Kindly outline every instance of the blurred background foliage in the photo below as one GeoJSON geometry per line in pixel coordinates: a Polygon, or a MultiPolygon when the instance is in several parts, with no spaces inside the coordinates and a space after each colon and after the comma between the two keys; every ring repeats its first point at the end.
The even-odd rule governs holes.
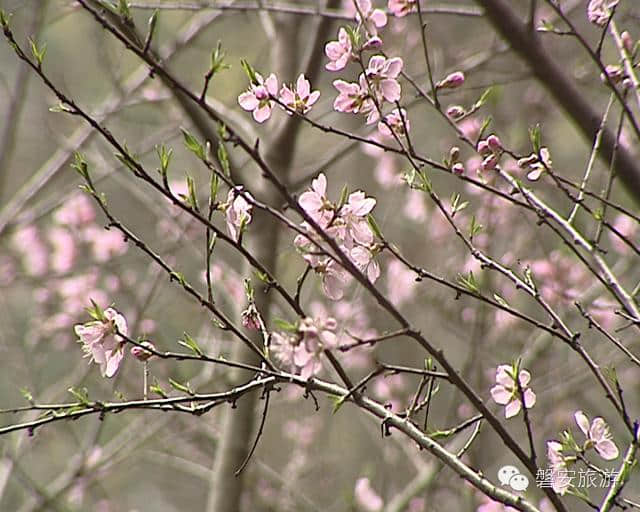
{"type": "MultiPolygon", "coordinates": [[[[58,100],[21,64],[7,44],[0,44],[0,133],[6,142],[0,157],[0,406],[22,405],[21,388],[27,389],[39,403],[70,401],[67,387],[88,388],[90,398],[109,400],[141,396],[142,366],[129,358],[112,381],[100,378],[96,365],[88,365],[73,337],[73,324],[85,321],[89,297],[123,311],[134,335],[147,334],[159,348],[173,350],[185,330],[212,354],[228,354],[234,341],[135,247],[126,245],[115,232],[102,230],[105,220],[94,205],[78,199],[80,179],[69,167],[73,150],[84,152],[99,190],[106,194],[111,211],[202,291],[204,230],[131,175],[114,157],[112,149],[76,117],[50,111],[58,100]]],[[[166,413],[136,412],[51,425],[37,430],[33,436],[20,432],[0,438],[0,510],[175,511],[204,509],[219,430],[219,409],[202,417],[166,413]]],[[[263,438],[249,467],[244,510],[355,510],[354,481],[366,475],[380,496],[390,498],[427,467],[433,471],[411,510],[475,510],[482,500],[456,476],[397,434],[381,440],[379,423],[349,406],[332,415],[330,401],[320,396],[320,410],[284,385],[271,404],[263,438]]],[[[184,187],[186,173],[194,177],[204,202],[209,175],[183,146],[180,126],[196,130],[167,87],[72,1],[64,0],[0,0],[24,48],[29,35],[47,47],[44,71],[67,94],[96,116],[152,170],[158,166],[154,146],[164,143],[175,150],[170,172],[171,187],[184,187]]],[[[544,454],[544,442],[571,425],[577,408],[606,418],[613,413],[585,367],[567,347],[527,324],[427,280],[417,283],[412,275],[385,259],[379,287],[440,348],[487,400],[496,366],[523,355],[539,400],[531,414],[540,455],[544,454]]],[[[427,18],[436,78],[462,68],[467,78],[464,88],[441,95],[442,103],[470,105],[492,86],[488,102],[464,127],[471,134],[488,115],[493,119],[490,130],[518,155],[531,153],[528,129],[539,123],[558,174],[579,183],[589,158],[590,146],[482,17],[430,14],[427,18]]],[[[327,174],[331,197],[337,199],[344,183],[378,199],[374,214],[384,233],[410,260],[452,281],[472,270],[489,296],[495,292],[526,313],[546,322],[543,312],[502,278],[479,268],[422,192],[409,190],[400,177],[409,167],[400,157],[371,151],[361,145],[302,125],[291,182],[299,194],[320,170],[327,174]]],[[[612,301],[564,245],[537,221],[537,217],[448,174],[432,172],[433,187],[445,201],[457,192],[470,205],[456,217],[465,228],[474,214],[485,229],[476,242],[494,258],[522,272],[528,264],[547,297],[568,324],[584,333],[581,340],[602,367],[616,365],[630,410],[638,414],[638,371],[591,330],[572,304],[578,299],[610,329],[625,325],[612,301]]],[[[249,140],[264,139],[286,115],[278,111],[265,125],[257,125],[237,106],[237,97],[249,83],[238,62],[244,58],[266,77],[272,62],[268,15],[254,11],[161,9],[153,46],[166,56],[166,66],[193,90],[200,92],[212,49],[221,41],[231,68],[213,79],[207,97],[249,140]]],[[[314,275],[303,288],[303,304],[313,311],[327,310],[354,335],[381,333],[395,328],[358,286],[352,286],[342,302],[332,303],[322,295],[314,275]]],[[[403,82],[403,102],[407,107],[417,151],[440,162],[459,141],[452,129],[403,82]]],[[[601,113],[608,97],[596,69],[572,38],[546,34],[547,47],[601,113]]],[[[427,87],[417,18],[390,19],[382,34],[386,50],[404,58],[406,72],[427,87]]],[[[237,253],[219,244],[213,257],[216,299],[231,316],[245,307],[242,283],[244,267],[237,253]]],[[[225,368],[151,360],[151,375],[166,389],[169,376],[200,391],[225,390],[225,368]]],[[[424,355],[406,340],[395,340],[357,354],[339,354],[356,377],[372,369],[375,360],[421,367],[424,355]]],[[[313,87],[322,93],[310,116],[323,124],[367,135],[360,119],[333,111],[334,78],[357,79],[355,67],[341,73],[323,72],[313,87]]],[[[443,384],[430,411],[430,428],[448,428],[474,413],[460,395],[443,384]]],[[[492,478],[499,466],[516,462],[488,428],[466,456],[492,478]]],[[[398,376],[379,379],[368,391],[402,411],[409,404],[419,380],[398,376]]],[[[278,278],[291,291],[305,267],[287,231],[278,253],[278,278]]],[[[640,277],[637,256],[606,239],[607,260],[631,289],[640,277]]],[[[585,18],[586,2],[563,2],[579,29],[593,45],[600,34],[585,18]]],[[[551,180],[529,184],[566,216],[572,206],[551,180]]],[[[640,5],[623,1],[619,21],[637,39],[640,5]]],[[[244,155],[235,150],[231,156],[248,187],[262,178],[244,155]]],[[[299,45],[304,50],[313,16],[291,16],[291,24],[300,24],[299,45]]],[[[607,182],[607,167],[598,162],[589,190],[600,192],[607,182]]],[[[461,146],[461,159],[474,179],[479,162],[470,148],[461,146]]],[[[510,420],[508,430],[524,444],[527,435],[520,420],[510,420]]],[[[145,29],[151,10],[131,7],[137,26],[145,29]]],[[[581,211],[576,224],[592,234],[595,219],[581,211]]],[[[635,210],[622,188],[616,186],[612,200],[635,210]]],[[[1,424],[34,418],[32,413],[2,416],[1,424]]],[[[275,316],[292,320],[291,313],[276,299],[275,316]]],[[[471,2],[451,1],[447,5],[478,10],[471,2]]],[[[606,42],[602,60],[615,60],[613,49],[606,42]]],[[[627,330],[617,333],[624,342],[638,337],[627,330]]],[[[511,162],[505,165],[524,180],[524,173],[511,162]]],[[[525,13],[528,2],[517,0],[512,5],[525,13]]],[[[613,435],[623,435],[622,426],[612,422],[613,435]]],[[[613,109],[610,121],[614,127],[619,113],[613,109]]],[[[491,174],[480,174],[480,180],[494,181],[491,174]]],[[[575,499],[570,510],[584,510],[575,499]]],[[[539,18],[552,16],[541,7],[539,18]]],[[[297,75],[278,78],[292,83],[297,75]]],[[[225,229],[221,214],[214,221],[225,229]]]]}

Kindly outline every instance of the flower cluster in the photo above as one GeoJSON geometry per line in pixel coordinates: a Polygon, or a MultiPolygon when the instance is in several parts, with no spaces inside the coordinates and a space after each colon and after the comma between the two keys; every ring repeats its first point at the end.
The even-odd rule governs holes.
{"type": "Polygon", "coordinates": [[[583,453],[592,448],[605,460],[613,460],[619,456],[619,450],[613,441],[609,428],[603,418],[597,417],[590,423],[588,418],[584,412],[579,410],[573,415],[579,428],[583,433],[586,439],[582,445],[578,445],[569,431],[564,431],[562,441],[552,440],[547,442],[547,457],[549,461],[551,472],[551,482],[553,490],[557,493],[564,495],[571,485],[571,479],[568,475],[567,469],[569,465],[574,463],[578,458],[570,452],[583,453]]]}
{"type": "MultiPolygon", "coordinates": [[[[299,199],[299,204],[315,223],[337,242],[341,249],[361,271],[365,272],[368,278],[373,284],[380,276],[380,267],[374,258],[379,249],[374,242],[375,237],[368,221],[368,216],[375,206],[377,200],[367,196],[361,190],[351,193],[344,204],[338,206],[326,197],[327,180],[322,172],[317,178],[312,181],[311,189],[304,192],[299,199]]],[[[307,234],[297,236],[294,243],[312,269],[322,276],[322,284],[325,294],[334,301],[343,297],[343,288],[349,277],[346,271],[322,249],[322,242],[311,226],[306,221],[301,224],[307,234]]]]}
{"type": "Polygon", "coordinates": [[[247,111],[252,111],[255,121],[261,123],[267,120],[271,115],[276,98],[290,110],[285,110],[291,116],[293,111],[305,115],[317,101],[320,95],[320,91],[311,91],[310,83],[302,73],[298,77],[295,86],[283,85],[278,94],[278,80],[272,72],[265,81],[259,73],[254,73],[255,83],[250,84],[250,89],[239,95],[238,100],[241,107],[247,111]]]}
{"type": "MultiPolygon", "coordinates": [[[[360,74],[358,82],[350,83],[343,80],[336,80],[332,83],[339,93],[334,102],[334,109],[339,112],[356,114],[361,113],[367,115],[366,124],[372,124],[380,120],[380,111],[384,101],[394,103],[401,98],[401,86],[397,79],[403,69],[403,60],[398,57],[388,59],[381,55],[375,55],[370,58],[365,72],[360,74]]],[[[397,109],[392,113],[384,117],[391,126],[403,127],[400,133],[404,134],[404,127],[408,125],[404,111],[405,123],[403,124],[397,109]]],[[[386,128],[386,134],[391,134],[384,122],[380,124],[386,128]]]]}
{"type": "Polygon", "coordinates": [[[110,378],[116,373],[124,355],[123,350],[124,340],[117,332],[127,337],[128,331],[126,318],[111,307],[103,311],[94,303],[94,307],[89,309],[90,314],[95,320],[82,324],[78,324],[73,328],[83,346],[86,355],[99,364],[102,376],[110,378]]]}
{"type": "Polygon", "coordinates": [[[298,325],[293,327],[285,332],[272,332],[270,349],[275,358],[285,367],[307,379],[319,373],[321,367],[320,356],[324,350],[329,350],[337,347],[337,338],[335,332],[337,325],[336,320],[330,317],[324,318],[313,318],[307,317],[300,321],[298,325]]]}
{"type": "Polygon", "coordinates": [[[536,395],[528,386],[532,375],[526,370],[519,370],[512,365],[501,365],[497,367],[496,376],[496,385],[490,390],[492,397],[497,404],[505,406],[505,417],[510,418],[515,416],[521,411],[522,404],[520,388],[524,397],[524,406],[528,409],[533,407],[536,401],[536,395]],[[515,378],[516,372],[518,373],[518,382],[515,378]]]}
{"type": "Polygon", "coordinates": [[[590,1],[587,7],[587,16],[590,22],[604,28],[612,14],[612,10],[617,4],[619,0],[590,0],[590,1]]]}
{"type": "Polygon", "coordinates": [[[493,170],[498,164],[503,151],[502,141],[495,135],[493,134],[488,137],[479,141],[477,145],[477,151],[483,158],[480,168],[484,171],[493,170]]]}
{"type": "Polygon", "coordinates": [[[517,162],[518,167],[523,168],[528,168],[527,178],[531,181],[537,181],[545,171],[552,168],[552,162],[548,148],[542,147],[540,150],[539,154],[533,153],[526,157],[521,158],[517,162]]]}

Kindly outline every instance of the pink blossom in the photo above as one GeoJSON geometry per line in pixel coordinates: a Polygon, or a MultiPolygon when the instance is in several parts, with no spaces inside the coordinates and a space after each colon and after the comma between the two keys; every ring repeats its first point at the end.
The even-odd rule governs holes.
{"type": "Polygon", "coordinates": [[[239,95],[238,100],[239,104],[244,110],[253,112],[253,117],[259,124],[270,118],[273,106],[273,102],[271,98],[276,96],[278,92],[278,86],[277,79],[273,73],[269,75],[265,81],[260,74],[255,73],[258,84],[251,84],[249,90],[239,95]]]}
{"type": "Polygon", "coordinates": [[[585,450],[593,446],[598,454],[605,460],[612,460],[617,458],[619,454],[618,448],[611,439],[612,437],[608,426],[602,417],[598,417],[594,418],[590,426],[588,418],[582,411],[577,411],[574,416],[577,424],[587,438],[584,448],[585,450]]]}
{"type": "Polygon", "coordinates": [[[551,472],[551,484],[553,489],[557,494],[564,495],[570,486],[571,484],[571,479],[568,473],[566,462],[564,457],[562,454],[563,448],[562,444],[554,440],[547,441],[547,457],[549,461],[551,472]]]}
{"type": "Polygon", "coordinates": [[[399,306],[413,298],[415,294],[416,286],[416,276],[414,272],[406,267],[403,263],[396,259],[388,263],[386,267],[388,298],[394,305],[399,306]]]}
{"type": "Polygon", "coordinates": [[[124,317],[111,307],[104,311],[101,319],[77,325],[73,329],[79,338],[79,342],[83,343],[83,349],[88,357],[99,364],[102,376],[110,378],[115,374],[123,357],[123,351],[124,339],[115,333],[118,332],[126,336],[128,332],[127,323],[124,317]]]}
{"type": "Polygon", "coordinates": [[[618,0],[590,0],[590,1],[587,7],[587,16],[590,22],[602,27],[606,25],[612,13],[612,9],[618,4],[618,0]]]}
{"type": "MultiPolygon", "coordinates": [[[[318,90],[311,92],[310,84],[303,74],[300,74],[297,79],[296,86],[294,90],[284,84],[280,91],[280,100],[289,108],[301,114],[306,114],[316,102],[320,96],[320,92],[318,90]]],[[[292,114],[287,111],[290,115],[292,114]]]]}
{"type": "Polygon", "coordinates": [[[330,62],[326,64],[325,68],[330,71],[338,71],[346,67],[349,62],[353,57],[351,40],[346,30],[341,27],[338,33],[338,41],[331,41],[325,45],[325,54],[330,60],[330,62]]]}
{"type": "Polygon", "coordinates": [[[360,270],[366,273],[367,277],[371,283],[375,283],[380,275],[380,266],[374,259],[374,253],[368,248],[361,246],[357,246],[352,249],[350,253],[351,258],[360,270]]]}
{"type": "Polygon", "coordinates": [[[114,229],[109,230],[100,228],[96,226],[90,226],[84,229],[83,236],[85,240],[91,244],[92,252],[94,259],[98,262],[104,262],[108,261],[113,257],[121,255],[126,252],[128,247],[121,233],[114,229]]]}
{"type": "Polygon", "coordinates": [[[54,220],[58,223],[64,225],[76,227],[90,223],[95,219],[95,212],[90,198],[83,194],[75,194],[64,203],[64,205],[57,209],[53,216],[54,220]]]}
{"type": "Polygon", "coordinates": [[[410,13],[418,4],[418,0],[388,0],[388,9],[397,17],[403,17],[410,13]]]}
{"type": "MultiPolygon", "coordinates": [[[[616,231],[626,238],[631,241],[637,230],[638,226],[637,222],[625,215],[621,214],[615,217],[612,224],[616,231]]],[[[629,246],[616,234],[610,231],[608,234],[613,249],[619,254],[628,254],[630,250],[629,246]]]]}
{"type": "Polygon", "coordinates": [[[405,109],[403,108],[399,111],[396,107],[391,113],[383,117],[386,122],[378,121],[378,130],[383,136],[392,137],[392,131],[398,136],[405,136],[410,129],[410,123],[405,109]]]}
{"type": "Polygon", "coordinates": [[[27,274],[34,276],[42,276],[47,272],[49,265],[49,259],[48,257],[49,251],[43,242],[36,226],[29,225],[21,228],[13,234],[12,241],[13,246],[20,252],[23,258],[23,265],[27,274]]]}
{"type": "Polygon", "coordinates": [[[373,9],[371,0],[355,0],[357,5],[356,14],[355,19],[360,23],[362,23],[366,31],[373,36],[377,35],[377,29],[387,25],[387,15],[380,9],[373,9]]]}
{"type": "Polygon", "coordinates": [[[364,477],[358,479],[355,484],[354,497],[357,504],[361,509],[367,512],[377,512],[381,511],[384,505],[384,501],[382,499],[375,491],[372,487],[369,478],[364,477]]]}
{"type": "Polygon", "coordinates": [[[339,112],[348,113],[359,113],[363,108],[368,97],[368,93],[366,87],[362,88],[360,84],[346,82],[342,80],[335,80],[333,83],[334,87],[338,90],[339,94],[334,101],[334,109],[339,112]]]}
{"type": "Polygon", "coordinates": [[[320,173],[312,182],[311,189],[302,193],[298,201],[300,205],[311,218],[322,227],[326,227],[333,216],[333,211],[336,207],[326,197],[327,180],[324,173],[320,173]]]}
{"type": "Polygon", "coordinates": [[[75,260],[76,252],[75,240],[71,233],[66,229],[58,227],[53,227],[49,230],[48,237],[53,247],[53,252],[51,258],[51,265],[54,270],[59,273],[65,273],[70,271],[75,260]]]}
{"type": "Polygon", "coordinates": [[[401,58],[397,57],[388,59],[381,55],[375,55],[370,58],[366,71],[366,77],[373,88],[376,96],[381,96],[385,100],[392,103],[399,100],[401,95],[401,87],[397,80],[397,78],[401,72],[403,67],[403,62],[401,58]]]}
{"type": "Polygon", "coordinates": [[[229,234],[234,240],[238,241],[243,231],[252,219],[252,206],[248,200],[244,197],[245,195],[252,201],[252,196],[247,192],[241,194],[242,187],[238,187],[230,190],[227,197],[227,202],[221,206],[225,212],[227,229],[229,234]]]}
{"type": "Polygon", "coordinates": [[[337,338],[334,332],[337,326],[335,319],[331,318],[313,318],[307,317],[301,321],[295,333],[273,333],[271,339],[271,350],[279,361],[291,370],[299,374],[303,378],[307,379],[317,374],[321,369],[320,355],[323,351],[332,349],[337,346],[337,338]]]}
{"type": "Polygon", "coordinates": [[[476,512],[515,512],[517,509],[507,506],[497,501],[495,501],[488,497],[483,495],[482,500],[483,498],[484,503],[479,506],[476,510],[476,512]]]}
{"type": "MultiPolygon", "coordinates": [[[[496,385],[490,390],[492,397],[497,404],[501,405],[505,405],[505,417],[510,418],[517,415],[521,408],[522,403],[518,387],[513,373],[515,369],[510,365],[501,365],[497,367],[496,376],[496,385]]],[[[531,376],[527,370],[520,370],[519,375],[519,382],[524,395],[524,402],[527,409],[533,407],[536,401],[536,396],[528,386],[531,376]]]]}

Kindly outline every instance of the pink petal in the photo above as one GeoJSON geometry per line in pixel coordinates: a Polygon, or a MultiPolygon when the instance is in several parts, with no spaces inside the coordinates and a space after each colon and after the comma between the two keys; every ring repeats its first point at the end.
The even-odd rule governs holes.
{"type": "Polygon", "coordinates": [[[536,401],[536,396],[534,392],[530,389],[526,389],[524,392],[524,399],[525,407],[529,409],[530,408],[531,408],[535,405],[536,401]]]}
{"type": "Polygon", "coordinates": [[[509,419],[510,418],[516,416],[519,412],[521,408],[521,404],[520,400],[514,400],[507,404],[507,405],[505,409],[505,418],[509,419]]]}
{"type": "Polygon", "coordinates": [[[576,422],[580,429],[588,439],[589,436],[589,422],[587,416],[582,412],[584,411],[578,410],[574,415],[576,422]]]}
{"type": "Polygon", "coordinates": [[[238,100],[239,104],[244,110],[251,111],[257,108],[259,103],[253,92],[246,92],[239,95],[238,100]]]}
{"type": "Polygon", "coordinates": [[[312,182],[312,188],[319,196],[324,197],[326,196],[327,181],[326,177],[324,173],[320,173],[312,182]]]}
{"type": "Polygon", "coordinates": [[[278,91],[278,84],[277,79],[273,73],[268,76],[265,82],[266,87],[268,91],[272,96],[276,96],[278,91]]]}
{"type": "Polygon", "coordinates": [[[330,273],[325,273],[322,280],[322,284],[323,290],[325,294],[329,299],[334,300],[340,300],[343,296],[344,293],[342,288],[343,284],[341,280],[334,274],[330,273]]]}
{"type": "Polygon", "coordinates": [[[298,201],[300,205],[308,214],[312,214],[318,211],[322,207],[323,203],[321,197],[315,192],[307,191],[300,195],[299,201],[298,201]]]}
{"type": "Polygon", "coordinates": [[[385,12],[379,9],[375,9],[372,14],[371,13],[370,19],[374,22],[375,26],[379,28],[385,26],[387,23],[387,16],[385,12]]]}
{"type": "Polygon", "coordinates": [[[401,96],[401,87],[399,83],[394,79],[383,79],[380,84],[383,96],[386,101],[390,102],[394,102],[399,100],[401,96]]]}
{"type": "Polygon", "coordinates": [[[519,374],[519,379],[521,387],[525,387],[529,384],[531,377],[530,373],[526,370],[521,370],[519,374]]]}
{"type": "Polygon", "coordinates": [[[296,90],[298,94],[302,99],[308,96],[310,92],[310,85],[309,81],[305,78],[304,74],[300,74],[297,79],[296,86],[296,90]]]}
{"type": "Polygon", "coordinates": [[[367,73],[378,74],[381,69],[382,69],[384,64],[386,60],[384,56],[379,55],[375,55],[370,58],[367,68],[367,73]]]}
{"type": "Polygon", "coordinates": [[[259,123],[261,123],[268,119],[271,115],[271,106],[269,102],[263,106],[254,110],[253,115],[254,119],[259,123]]]}
{"type": "Polygon", "coordinates": [[[384,72],[387,77],[391,78],[395,78],[399,75],[402,70],[403,66],[403,61],[400,57],[396,57],[386,61],[384,68],[384,72]]]}
{"type": "Polygon", "coordinates": [[[603,459],[608,460],[612,460],[617,458],[619,454],[618,448],[612,440],[606,439],[599,442],[595,444],[595,448],[597,452],[603,459]]]}
{"type": "Polygon", "coordinates": [[[313,91],[309,96],[306,103],[308,107],[312,106],[318,99],[320,95],[320,92],[318,91],[313,91]]]}
{"type": "Polygon", "coordinates": [[[490,392],[493,399],[497,404],[502,405],[506,405],[510,401],[512,397],[512,393],[500,385],[498,385],[491,388],[490,392]]]}
{"type": "Polygon", "coordinates": [[[375,283],[379,277],[380,275],[380,267],[377,261],[373,260],[369,265],[367,269],[367,276],[368,278],[371,283],[375,283]]]}

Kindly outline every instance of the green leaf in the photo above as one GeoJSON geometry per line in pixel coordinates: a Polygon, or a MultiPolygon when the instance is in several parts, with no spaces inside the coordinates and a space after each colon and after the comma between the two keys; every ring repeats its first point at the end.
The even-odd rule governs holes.
{"type": "Polygon", "coordinates": [[[34,402],[33,396],[32,394],[28,389],[23,387],[24,388],[20,388],[20,392],[24,399],[30,403],[31,404],[35,403],[34,402]]]}
{"type": "Polygon", "coordinates": [[[541,135],[540,124],[535,124],[537,125],[529,130],[530,139],[535,153],[539,154],[541,147],[541,135]]]}
{"type": "Polygon", "coordinates": [[[488,116],[488,117],[484,119],[480,129],[479,131],[478,140],[481,140],[484,136],[485,131],[488,129],[492,121],[492,116],[488,116]]]}
{"type": "Polygon", "coordinates": [[[219,186],[219,179],[216,174],[212,173],[210,181],[210,187],[209,204],[212,205],[216,203],[219,186]]]}
{"type": "Polygon", "coordinates": [[[154,381],[152,385],[149,388],[150,391],[162,397],[163,398],[167,398],[168,396],[166,392],[164,390],[159,384],[155,377],[154,376],[154,381]]]}
{"type": "Polygon", "coordinates": [[[86,160],[83,154],[79,152],[74,152],[74,161],[71,166],[81,177],[87,181],[89,180],[88,165],[86,160]]]}
{"type": "Polygon", "coordinates": [[[345,396],[329,395],[328,394],[329,401],[330,399],[333,403],[332,410],[332,414],[336,414],[345,402],[345,396]]]}
{"type": "Polygon", "coordinates": [[[227,150],[223,142],[219,142],[217,149],[217,156],[225,176],[230,177],[230,163],[227,150]]]}
{"type": "Polygon", "coordinates": [[[216,47],[211,54],[211,62],[209,71],[212,77],[218,73],[226,69],[230,69],[231,66],[224,63],[224,60],[227,54],[222,50],[221,41],[218,41],[216,47]]]}
{"type": "Polygon", "coordinates": [[[495,90],[493,86],[491,86],[485,90],[480,97],[473,106],[472,108],[475,110],[481,108],[490,98],[493,94],[495,90]]]}
{"type": "Polygon", "coordinates": [[[205,150],[202,144],[185,128],[181,126],[181,130],[183,134],[185,146],[191,151],[200,159],[204,161],[206,160],[205,150]]]}
{"type": "Polygon", "coordinates": [[[348,200],[349,191],[347,186],[346,184],[342,187],[339,200],[337,206],[338,211],[348,200]]]}
{"type": "Polygon", "coordinates": [[[188,174],[186,178],[187,184],[188,194],[187,198],[187,202],[194,211],[199,211],[199,207],[198,204],[195,184],[193,178],[188,174]]]}
{"type": "Polygon", "coordinates": [[[458,275],[458,283],[471,292],[476,294],[480,294],[479,285],[472,271],[470,271],[467,276],[460,273],[458,275]]]}
{"type": "Polygon", "coordinates": [[[195,339],[192,338],[187,332],[183,332],[182,338],[178,340],[178,344],[184,346],[189,349],[197,355],[201,357],[204,353],[199,346],[195,339]]]}
{"type": "Polygon", "coordinates": [[[294,324],[288,322],[282,319],[278,318],[274,318],[273,322],[279,330],[287,332],[297,332],[298,330],[298,326],[294,324]]]}
{"type": "Polygon", "coordinates": [[[43,61],[47,48],[45,43],[39,48],[37,44],[34,39],[30,38],[29,41],[32,55],[36,60],[38,67],[42,66],[43,61]]]}
{"type": "Polygon", "coordinates": [[[374,215],[369,214],[367,217],[367,221],[369,226],[375,235],[378,239],[383,240],[383,236],[379,227],[373,216],[374,215]]]}
{"type": "Polygon", "coordinates": [[[78,401],[84,405],[89,405],[89,401],[88,392],[86,388],[78,389],[73,387],[69,387],[71,388],[68,388],[68,392],[72,394],[78,401]]]}
{"type": "Polygon", "coordinates": [[[482,231],[483,227],[483,225],[477,222],[475,215],[473,215],[471,220],[470,229],[470,238],[473,239],[478,233],[482,231]]]}
{"type": "Polygon", "coordinates": [[[454,193],[451,197],[451,214],[452,218],[459,212],[465,209],[469,205],[469,201],[460,201],[460,193],[454,193]]]}
{"type": "Polygon", "coordinates": [[[259,83],[257,77],[256,78],[256,73],[252,66],[245,60],[241,58],[241,65],[243,69],[247,75],[249,79],[252,84],[257,84],[259,83]]]}
{"type": "Polygon", "coordinates": [[[173,148],[168,148],[162,144],[160,145],[156,145],[156,152],[158,156],[160,163],[160,167],[159,171],[163,178],[166,177],[173,153],[173,148]]]}
{"type": "Polygon", "coordinates": [[[179,282],[182,286],[186,286],[187,283],[185,278],[183,274],[179,272],[175,271],[174,271],[170,273],[170,280],[175,280],[179,282]]]}
{"type": "Polygon", "coordinates": [[[171,378],[169,378],[169,384],[175,389],[179,391],[181,391],[190,395],[194,395],[195,394],[188,383],[184,384],[182,384],[171,378]]]}
{"type": "Polygon", "coordinates": [[[496,302],[505,307],[509,307],[509,305],[504,298],[502,298],[499,294],[495,293],[492,295],[496,302]]]}

